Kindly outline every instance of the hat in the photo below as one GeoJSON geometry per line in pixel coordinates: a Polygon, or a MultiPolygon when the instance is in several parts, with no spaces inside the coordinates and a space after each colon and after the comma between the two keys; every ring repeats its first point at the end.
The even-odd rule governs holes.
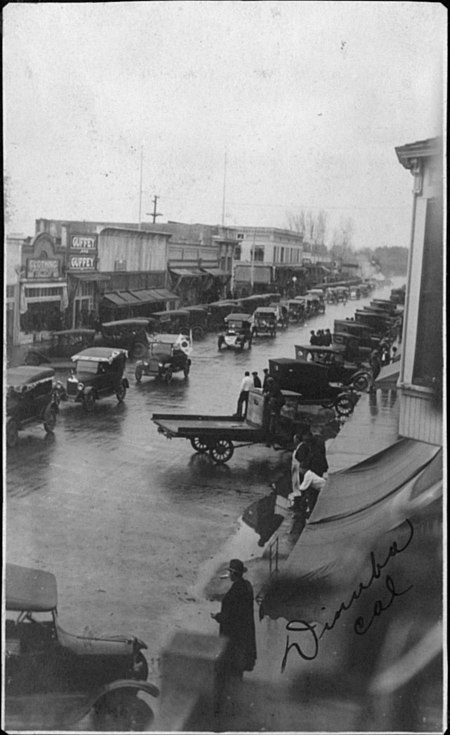
{"type": "Polygon", "coordinates": [[[229,564],[228,567],[228,571],[232,571],[237,573],[241,575],[245,573],[247,570],[242,561],[238,559],[232,559],[229,564]]]}
{"type": "Polygon", "coordinates": [[[251,373],[253,374],[251,375],[257,375],[258,374],[257,371],[255,371],[251,373]]]}
{"type": "Polygon", "coordinates": [[[263,371],[264,373],[268,373],[269,371],[269,369],[268,368],[264,368],[263,371]]]}

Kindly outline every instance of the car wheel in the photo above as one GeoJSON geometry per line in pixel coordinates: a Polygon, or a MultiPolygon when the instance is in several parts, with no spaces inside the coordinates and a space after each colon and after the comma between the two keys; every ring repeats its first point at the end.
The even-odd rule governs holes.
{"type": "Polygon", "coordinates": [[[137,731],[148,731],[154,717],[153,711],[149,705],[134,693],[128,692],[121,692],[120,690],[104,697],[95,705],[94,724],[96,731],[111,732],[126,731],[124,732],[137,731]]]}
{"type": "Polygon", "coordinates": [[[141,359],[145,356],[146,352],[146,346],[142,342],[138,342],[134,344],[133,351],[133,358],[136,359],[141,359]]]}
{"type": "Polygon", "coordinates": [[[353,382],[354,387],[359,391],[366,391],[368,388],[370,384],[370,378],[368,374],[362,374],[355,378],[353,382]]]}
{"type": "Polygon", "coordinates": [[[16,446],[18,439],[18,426],[17,422],[13,419],[9,419],[7,423],[6,429],[7,445],[10,449],[16,446]]]}
{"type": "Polygon", "coordinates": [[[335,408],[339,416],[347,416],[351,415],[354,409],[354,403],[352,399],[348,396],[342,396],[338,398],[335,404],[335,408]]]}
{"type": "Polygon", "coordinates": [[[223,464],[230,460],[233,455],[234,451],[234,447],[231,441],[223,439],[219,439],[216,443],[209,451],[210,455],[214,462],[218,464],[223,464]]]}
{"type": "Polygon", "coordinates": [[[192,332],[192,336],[194,340],[199,340],[203,338],[204,336],[204,330],[200,327],[195,327],[192,332]]]}
{"type": "Polygon", "coordinates": [[[92,392],[91,392],[84,396],[82,405],[85,411],[87,412],[91,412],[94,410],[95,402],[95,397],[92,392]]]}
{"type": "Polygon", "coordinates": [[[119,403],[121,403],[124,401],[126,394],[126,389],[125,384],[121,383],[118,388],[116,392],[116,396],[119,403]]]}
{"type": "Polygon", "coordinates": [[[165,384],[170,384],[170,383],[172,380],[173,375],[173,371],[171,367],[168,367],[163,376],[164,380],[167,383],[165,384]]]}
{"type": "Polygon", "coordinates": [[[137,365],[135,371],[135,378],[138,383],[140,383],[142,379],[143,373],[143,369],[141,365],[137,365]]]}
{"type": "Polygon", "coordinates": [[[191,445],[196,452],[201,453],[206,453],[209,449],[209,445],[203,437],[194,437],[190,439],[191,445]]]}
{"type": "Polygon", "coordinates": [[[188,378],[190,371],[190,365],[188,364],[186,364],[183,371],[184,373],[184,377],[187,378],[188,378]]]}
{"type": "Polygon", "coordinates": [[[56,421],[57,417],[55,409],[50,405],[48,405],[44,413],[44,428],[47,433],[52,433],[56,425],[56,421]]]}

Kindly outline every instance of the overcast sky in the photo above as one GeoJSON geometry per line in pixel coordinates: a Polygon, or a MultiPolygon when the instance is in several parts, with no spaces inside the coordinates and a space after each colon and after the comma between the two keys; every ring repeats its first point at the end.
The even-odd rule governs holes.
{"type": "Polygon", "coordinates": [[[142,185],[142,219],[149,219],[154,194],[159,195],[160,220],[221,224],[225,177],[225,225],[288,227],[288,213],[322,209],[329,213],[329,237],[342,218],[352,217],[355,227],[354,246],[409,245],[413,177],[398,164],[394,147],[440,134],[442,123],[442,63],[446,58],[447,10],[437,3],[387,2],[284,2],[149,2],[57,4],[12,3],[3,9],[4,95],[4,166],[11,183],[12,218],[7,231],[33,234],[36,217],[138,222],[141,146],[143,150],[142,185]]]}

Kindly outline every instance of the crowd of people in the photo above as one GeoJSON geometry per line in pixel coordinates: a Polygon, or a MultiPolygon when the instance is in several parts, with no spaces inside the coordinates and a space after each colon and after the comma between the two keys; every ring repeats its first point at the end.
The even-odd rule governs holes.
{"type": "Polygon", "coordinates": [[[310,335],[310,346],[331,346],[332,342],[332,335],[329,328],[324,330],[320,329],[316,332],[313,330],[311,330],[310,335]]]}

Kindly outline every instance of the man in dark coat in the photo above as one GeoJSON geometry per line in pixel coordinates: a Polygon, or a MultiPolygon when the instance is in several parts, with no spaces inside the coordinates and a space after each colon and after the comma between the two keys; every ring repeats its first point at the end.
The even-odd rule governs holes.
{"type": "Polygon", "coordinates": [[[242,577],[247,570],[240,559],[232,559],[229,564],[228,570],[232,586],[223,598],[220,612],[215,614],[211,613],[211,617],[220,624],[219,634],[228,638],[228,645],[225,660],[226,675],[242,678],[244,671],[252,671],[256,661],[256,639],[255,635],[253,591],[251,584],[242,577]]]}

